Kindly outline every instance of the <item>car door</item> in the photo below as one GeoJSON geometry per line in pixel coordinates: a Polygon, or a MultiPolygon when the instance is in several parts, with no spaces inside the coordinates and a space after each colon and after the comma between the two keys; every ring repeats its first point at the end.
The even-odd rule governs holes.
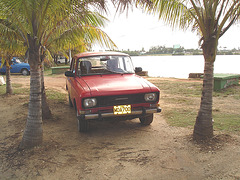
{"type": "MultiPolygon", "coordinates": [[[[71,98],[71,100],[75,99],[73,97],[73,92],[72,94],[73,88],[72,86],[74,86],[74,81],[75,77],[67,77],[67,81],[65,82],[67,82],[67,86],[69,95],[71,98]]],[[[71,70],[74,74],[75,72],[75,70],[76,60],[73,58],[70,65],[70,72],[71,70]]]]}
{"type": "Polygon", "coordinates": [[[0,60],[0,73],[6,73],[6,66],[5,65],[1,68],[2,63],[1,65],[1,58],[0,60]]]}
{"type": "Polygon", "coordinates": [[[12,61],[12,63],[10,71],[12,73],[20,73],[21,67],[20,69],[19,63],[18,63],[14,61],[12,61]]]}

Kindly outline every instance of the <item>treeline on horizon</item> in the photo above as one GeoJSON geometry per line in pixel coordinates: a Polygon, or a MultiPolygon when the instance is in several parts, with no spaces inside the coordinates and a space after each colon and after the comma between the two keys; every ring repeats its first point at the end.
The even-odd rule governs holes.
{"type": "MultiPolygon", "coordinates": [[[[179,46],[181,47],[176,48],[172,47],[158,46],[154,46],[150,48],[149,51],[145,51],[143,47],[142,50],[136,50],[132,51],[128,49],[129,50],[122,50],[121,52],[128,54],[132,56],[150,55],[203,55],[203,53],[201,49],[184,49],[186,48],[179,46]]],[[[231,50],[222,49],[218,49],[217,54],[220,55],[240,55],[240,47],[239,49],[235,49],[235,48],[231,50]]]]}

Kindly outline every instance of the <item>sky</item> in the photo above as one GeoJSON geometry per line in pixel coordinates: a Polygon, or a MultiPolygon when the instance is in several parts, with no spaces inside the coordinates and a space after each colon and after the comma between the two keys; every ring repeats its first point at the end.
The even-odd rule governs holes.
{"type": "MultiPolygon", "coordinates": [[[[119,50],[140,50],[143,48],[147,51],[154,46],[160,46],[173,47],[173,45],[179,45],[187,49],[193,48],[195,49],[199,48],[198,43],[200,37],[194,31],[194,33],[189,30],[185,31],[178,29],[173,29],[162,21],[158,20],[156,16],[145,14],[140,10],[135,8],[126,15],[126,12],[119,15],[119,12],[116,16],[114,8],[112,8],[110,13],[107,17],[110,21],[107,25],[103,30],[108,34],[118,47],[119,50]]],[[[220,39],[218,47],[226,47],[226,49],[240,48],[240,34],[239,36],[240,28],[240,23],[239,25],[235,25],[228,30],[220,39]]]]}

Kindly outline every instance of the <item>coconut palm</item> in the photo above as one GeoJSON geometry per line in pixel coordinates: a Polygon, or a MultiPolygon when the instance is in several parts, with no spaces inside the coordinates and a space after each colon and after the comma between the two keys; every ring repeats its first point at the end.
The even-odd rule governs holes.
{"type": "Polygon", "coordinates": [[[193,134],[194,140],[211,138],[213,135],[212,112],[212,101],[213,83],[213,79],[214,63],[216,58],[216,54],[219,38],[235,23],[239,20],[240,10],[240,0],[153,0],[153,5],[150,11],[153,12],[159,16],[159,19],[162,19],[172,26],[177,26],[183,29],[191,28],[193,31],[197,31],[200,36],[200,44],[202,49],[205,62],[202,94],[200,108],[197,116],[193,134]]]}
{"type": "MultiPolygon", "coordinates": [[[[11,61],[14,55],[22,55],[25,50],[24,46],[22,41],[14,40],[7,39],[3,34],[0,39],[0,53],[2,58],[1,69],[5,64],[6,68],[6,94],[12,94],[13,92],[13,90],[11,82],[11,77],[10,70],[12,61],[11,63],[11,61]]],[[[0,32],[2,29],[1,28],[0,26],[0,32]]]]}
{"type": "MultiPolygon", "coordinates": [[[[64,19],[59,19],[60,22],[52,24],[53,26],[48,24],[46,32],[43,38],[44,39],[40,53],[41,52],[42,63],[46,55],[48,55],[48,59],[52,57],[48,53],[55,52],[64,52],[69,49],[78,49],[78,52],[82,52],[87,50],[89,45],[94,43],[94,44],[98,43],[102,46],[115,47],[115,45],[107,35],[102,30],[98,28],[99,25],[103,25],[106,19],[98,13],[94,13],[90,11],[86,11],[81,13],[85,13],[85,18],[91,20],[91,24],[85,22],[81,22],[81,19],[77,19],[77,17],[64,19]],[[66,27],[65,22],[69,25],[66,27]],[[80,24],[75,22],[80,22],[80,24]]],[[[51,116],[51,112],[48,105],[45,91],[43,71],[43,63],[42,66],[42,73],[41,75],[42,79],[41,84],[42,82],[42,113],[44,119],[49,119],[51,116]]],[[[79,9],[78,11],[83,11],[79,9]]]]}
{"type": "MultiPolygon", "coordinates": [[[[7,17],[10,22],[18,27],[18,31],[22,36],[28,48],[29,62],[31,70],[30,79],[30,91],[29,108],[26,127],[20,147],[23,148],[32,147],[41,144],[43,136],[42,123],[42,117],[41,84],[41,55],[43,55],[41,51],[46,48],[52,38],[52,37],[69,32],[74,27],[72,39],[77,39],[77,36],[82,35],[80,38],[82,42],[84,36],[84,41],[92,43],[94,38],[97,42],[109,43],[106,45],[114,45],[108,36],[102,32],[99,28],[95,29],[91,27],[103,27],[105,20],[97,13],[93,13],[89,10],[90,6],[93,1],[69,1],[65,0],[61,1],[53,0],[37,0],[33,1],[29,0],[2,0],[1,5],[1,12],[7,17]]],[[[101,3],[96,2],[94,5],[101,6],[101,3]]],[[[71,44],[76,43],[73,40],[71,44]]]]}
{"type": "MultiPolygon", "coordinates": [[[[53,54],[52,52],[60,52],[66,55],[66,50],[73,49],[75,50],[78,49],[78,52],[82,52],[91,49],[91,45],[97,43],[101,46],[105,46],[111,49],[117,47],[113,42],[99,27],[103,26],[105,21],[108,21],[105,17],[96,12],[88,11],[90,10],[85,7],[90,5],[97,10],[106,12],[106,5],[104,0],[95,0],[93,1],[76,1],[75,3],[74,14],[80,14],[80,16],[74,16],[66,18],[61,18],[60,16],[53,14],[52,15],[55,19],[54,23],[47,24],[46,32],[43,39],[44,39],[42,46],[43,47],[41,58],[45,58],[46,52],[53,54]],[[66,29],[66,23],[69,24],[66,29]]],[[[42,110],[43,118],[50,118],[51,112],[48,105],[46,101],[46,97],[43,77],[42,73],[42,110]]],[[[119,9],[122,10],[139,1],[121,1],[112,0],[113,3],[118,5],[119,9]]],[[[138,4],[143,4],[144,1],[140,0],[138,4]]],[[[44,67],[42,64],[42,68],[44,67]]]]}
{"type": "Polygon", "coordinates": [[[1,67],[6,66],[6,94],[12,94],[13,92],[13,90],[11,82],[11,76],[10,72],[12,55],[11,56],[8,52],[6,55],[2,55],[5,53],[1,53],[3,58],[2,57],[2,62],[0,63],[2,63],[0,68],[3,68],[1,67]]]}
{"type": "Polygon", "coordinates": [[[11,65],[11,61],[14,55],[22,55],[26,50],[24,47],[23,40],[16,32],[17,27],[11,24],[4,15],[0,14],[0,53],[3,58],[2,57],[2,62],[1,66],[5,65],[6,67],[6,94],[12,94],[13,92],[13,88],[12,90],[10,71],[11,65]]]}

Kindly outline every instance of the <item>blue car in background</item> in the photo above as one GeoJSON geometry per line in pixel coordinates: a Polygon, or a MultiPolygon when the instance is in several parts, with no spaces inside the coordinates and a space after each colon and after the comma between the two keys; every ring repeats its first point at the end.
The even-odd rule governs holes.
{"type": "MultiPolygon", "coordinates": [[[[25,63],[21,62],[19,58],[15,57],[12,60],[12,62],[10,72],[13,73],[21,73],[22,75],[26,75],[25,76],[30,74],[30,65],[27,63],[25,63]]],[[[6,68],[5,64],[2,68],[0,68],[0,72],[1,74],[5,74],[6,72],[6,68]]],[[[0,67],[1,67],[1,58],[0,60],[0,67]]]]}

